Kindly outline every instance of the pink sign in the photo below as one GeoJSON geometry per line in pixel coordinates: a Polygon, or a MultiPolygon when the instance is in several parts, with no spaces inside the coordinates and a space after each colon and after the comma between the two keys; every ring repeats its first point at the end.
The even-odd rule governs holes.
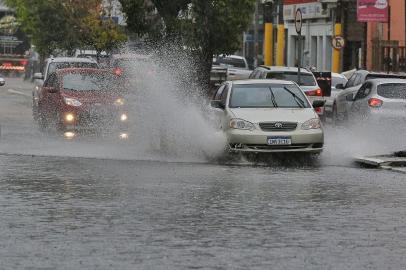
{"type": "Polygon", "coordinates": [[[357,0],[357,17],[359,22],[388,22],[388,0],[357,0]]]}

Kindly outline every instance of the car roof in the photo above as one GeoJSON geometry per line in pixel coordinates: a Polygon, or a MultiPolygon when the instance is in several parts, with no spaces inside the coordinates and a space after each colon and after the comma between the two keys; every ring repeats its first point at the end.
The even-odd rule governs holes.
{"type": "Polygon", "coordinates": [[[213,57],[215,58],[219,57],[224,58],[233,58],[238,59],[245,60],[245,57],[244,57],[237,55],[232,55],[220,54],[220,55],[213,57]]]}
{"type": "MultiPolygon", "coordinates": [[[[269,71],[285,71],[296,72],[298,71],[298,67],[294,67],[278,66],[270,66],[262,65],[258,67],[260,67],[265,69],[269,71]]],[[[301,73],[306,73],[313,74],[309,70],[302,68],[300,69],[301,73]]]]}
{"type": "Polygon", "coordinates": [[[149,59],[153,56],[146,54],[136,54],[130,53],[132,54],[115,54],[111,55],[111,58],[114,59],[149,59]]]}
{"type": "Polygon", "coordinates": [[[371,79],[367,80],[367,82],[371,82],[375,84],[379,84],[394,83],[406,83],[406,79],[394,78],[374,78],[376,79],[371,79]]]}
{"type": "Polygon", "coordinates": [[[54,62],[80,62],[93,63],[97,63],[96,61],[90,58],[84,57],[51,57],[53,58],[48,58],[47,61],[54,62]]]}
{"type": "Polygon", "coordinates": [[[347,79],[345,76],[339,73],[335,73],[333,72],[331,73],[332,77],[336,77],[340,78],[347,79]]]}
{"type": "Polygon", "coordinates": [[[290,81],[283,80],[267,79],[248,79],[246,80],[238,80],[230,81],[232,84],[237,85],[264,84],[285,84],[290,85],[295,84],[294,82],[290,81]]]}
{"type": "Polygon", "coordinates": [[[406,73],[395,73],[379,72],[375,71],[361,70],[357,70],[356,73],[360,74],[358,73],[369,75],[383,76],[388,77],[405,77],[406,79],[406,73]]]}

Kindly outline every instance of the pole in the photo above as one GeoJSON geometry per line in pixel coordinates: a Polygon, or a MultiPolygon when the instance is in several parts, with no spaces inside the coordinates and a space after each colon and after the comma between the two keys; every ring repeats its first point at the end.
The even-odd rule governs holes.
{"type": "MultiPolygon", "coordinates": [[[[337,6],[336,15],[334,29],[334,36],[342,35],[342,27],[341,20],[342,8],[342,4],[341,0],[337,1],[337,6]]],[[[333,58],[332,71],[338,73],[340,72],[341,60],[341,51],[342,50],[333,48],[333,58]]]]}
{"type": "Polygon", "coordinates": [[[273,7],[271,3],[265,3],[264,6],[264,19],[265,23],[264,32],[264,64],[270,66],[274,65],[273,64],[273,32],[272,15],[272,11],[273,7]]]}
{"type": "Polygon", "coordinates": [[[301,83],[301,76],[302,54],[302,39],[301,32],[299,32],[298,35],[298,83],[299,87],[301,83]]]}
{"type": "Polygon", "coordinates": [[[255,6],[255,17],[254,34],[254,66],[256,67],[258,64],[258,50],[259,44],[258,46],[259,40],[258,42],[259,37],[258,37],[259,17],[258,10],[259,0],[257,0],[255,6]]]}
{"type": "Polygon", "coordinates": [[[278,19],[277,38],[277,54],[276,65],[280,66],[284,66],[284,62],[285,44],[285,30],[284,26],[283,9],[283,1],[279,0],[278,11],[278,19]]]}

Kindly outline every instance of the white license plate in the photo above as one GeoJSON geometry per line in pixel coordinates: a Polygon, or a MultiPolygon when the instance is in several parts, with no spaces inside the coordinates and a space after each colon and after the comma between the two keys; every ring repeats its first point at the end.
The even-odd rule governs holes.
{"type": "Polygon", "coordinates": [[[272,137],[268,137],[267,140],[268,145],[290,145],[292,144],[291,139],[290,137],[284,136],[270,136],[272,137]]]}

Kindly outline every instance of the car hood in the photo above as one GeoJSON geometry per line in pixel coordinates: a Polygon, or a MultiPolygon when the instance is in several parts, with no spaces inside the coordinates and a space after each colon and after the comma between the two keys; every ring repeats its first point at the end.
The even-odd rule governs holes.
{"type": "Polygon", "coordinates": [[[253,123],[281,121],[286,122],[304,122],[310,119],[318,117],[313,108],[294,108],[296,109],[288,108],[234,108],[230,110],[234,118],[246,120],[253,123]]]}
{"type": "Polygon", "coordinates": [[[67,91],[65,90],[61,93],[63,97],[73,98],[76,99],[82,103],[95,103],[110,104],[114,102],[116,100],[121,97],[118,93],[112,92],[88,91],[67,91]]]}

